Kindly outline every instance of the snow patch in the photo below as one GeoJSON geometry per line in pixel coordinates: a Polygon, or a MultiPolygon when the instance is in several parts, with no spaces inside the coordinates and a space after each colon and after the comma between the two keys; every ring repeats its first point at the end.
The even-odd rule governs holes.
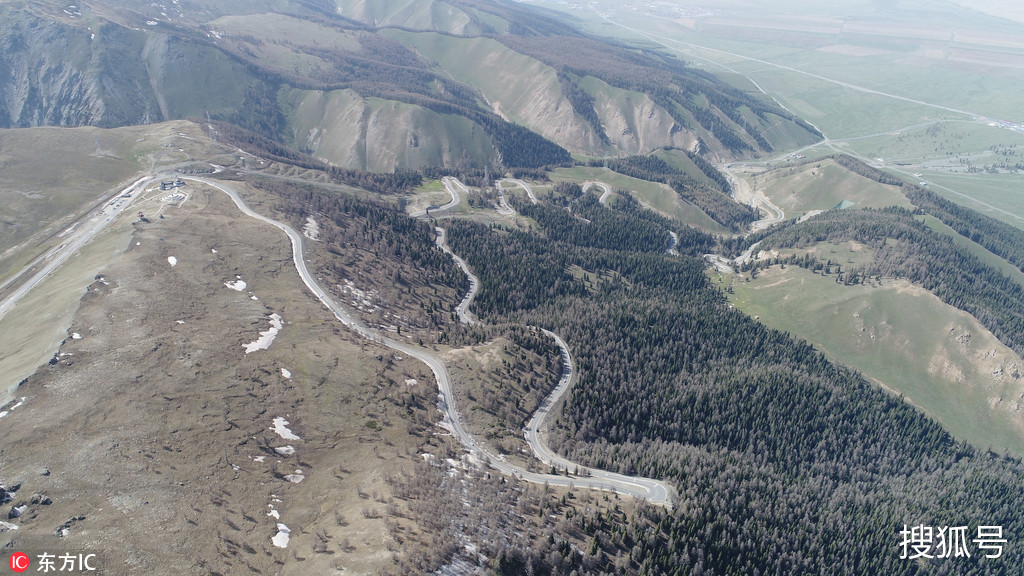
{"type": "Polygon", "coordinates": [[[265,455],[261,455],[259,456],[254,456],[252,457],[253,461],[259,463],[263,463],[265,460],[266,456],[265,455]]]}
{"type": "Polygon", "coordinates": [[[185,324],[185,321],[183,320],[176,320],[176,323],[181,325],[185,324]]]}
{"type": "Polygon", "coordinates": [[[211,253],[216,254],[219,252],[215,249],[211,248],[211,253]]]}
{"type": "Polygon", "coordinates": [[[258,301],[260,299],[254,295],[250,295],[250,299],[254,301],[258,301]]]}
{"type": "Polygon", "coordinates": [[[225,282],[224,284],[226,287],[240,292],[245,290],[247,286],[246,282],[240,279],[230,282],[225,282]]]}
{"type": "Polygon", "coordinates": [[[285,456],[289,456],[295,453],[295,448],[290,445],[280,447],[274,449],[279,454],[285,456]]]}
{"type": "Polygon", "coordinates": [[[343,285],[338,285],[338,288],[344,293],[350,295],[352,306],[362,311],[375,312],[379,310],[379,306],[375,305],[375,301],[379,300],[379,294],[374,288],[367,292],[357,288],[352,280],[346,279],[343,285]]]}
{"type": "Polygon", "coordinates": [[[405,379],[405,384],[409,386],[414,386],[418,384],[418,381],[415,379],[405,379]]]}
{"type": "Polygon", "coordinates": [[[283,327],[282,317],[276,313],[270,315],[270,321],[271,327],[269,330],[260,332],[260,338],[253,342],[243,345],[246,354],[260,350],[269,349],[276,336],[283,327]]]}
{"type": "Polygon", "coordinates": [[[75,340],[77,340],[82,339],[82,336],[78,333],[76,332],[71,334],[71,338],[75,340]]]}
{"type": "Polygon", "coordinates": [[[289,379],[291,379],[292,374],[289,370],[283,367],[279,370],[281,370],[281,374],[284,378],[289,379]]]}
{"type": "Polygon", "coordinates": [[[311,216],[309,216],[306,223],[303,228],[303,235],[310,240],[318,241],[320,231],[317,221],[311,216]]]}
{"type": "Polygon", "coordinates": [[[270,512],[267,515],[274,518],[279,520],[280,518],[280,513],[275,509],[271,508],[270,512]]]}
{"type": "Polygon", "coordinates": [[[4,417],[14,410],[18,408],[24,404],[27,398],[28,397],[21,397],[14,405],[7,409],[0,412],[0,418],[4,417]]]}
{"type": "Polygon", "coordinates": [[[284,417],[278,417],[273,420],[274,427],[270,428],[282,438],[288,440],[301,440],[301,438],[293,433],[288,427],[289,422],[284,417]]]}
{"type": "Polygon", "coordinates": [[[271,539],[274,546],[281,548],[286,548],[290,539],[290,530],[284,523],[277,523],[278,533],[271,539]]]}
{"type": "Polygon", "coordinates": [[[301,483],[306,477],[302,474],[290,474],[283,477],[283,478],[288,481],[292,483],[301,483]]]}
{"type": "Polygon", "coordinates": [[[172,256],[168,256],[167,259],[171,267],[172,267],[176,266],[177,262],[177,261],[176,257],[172,256]]]}

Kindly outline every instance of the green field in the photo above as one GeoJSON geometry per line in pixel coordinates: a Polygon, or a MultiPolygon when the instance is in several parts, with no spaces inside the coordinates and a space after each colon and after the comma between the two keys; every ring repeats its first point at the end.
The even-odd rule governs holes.
{"type": "Polygon", "coordinates": [[[763,192],[772,202],[784,210],[787,218],[797,218],[812,210],[829,210],[844,202],[853,202],[852,206],[858,208],[874,208],[892,206],[913,207],[897,186],[884,185],[856,174],[830,160],[823,161],[792,167],[782,167],[758,174],[745,174],[753,190],[763,192]]]}
{"type": "Polygon", "coordinates": [[[1007,276],[1024,286],[1024,272],[1003,258],[994,254],[978,243],[960,234],[940,220],[930,215],[924,215],[919,217],[929,228],[941,234],[951,237],[956,244],[963,247],[969,252],[977,257],[983,262],[999,270],[1007,276]]]}
{"type": "Polygon", "coordinates": [[[1024,19],[1005,16],[1014,12],[1005,7],[988,11],[961,3],[935,4],[923,0],[866,6],[839,2],[798,1],[772,5],[744,0],[734,0],[726,4],[666,2],[658,10],[680,9],[684,15],[677,18],[653,17],[644,5],[625,10],[620,4],[604,0],[570,11],[597,33],[621,37],[676,54],[693,66],[719,75],[742,90],[764,91],[790,111],[814,124],[831,140],[813,151],[848,153],[911,181],[926,180],[938,194],[1024,228],[1024,174],[987,174],[983,171],[1004,160],[1011,165],[1024,160],[998,154],[1001,147],[1024,147],[1024,134],[993,125],[996,119],[1024,124],[1024,93],[1019,89],[1024,75],[1024,19]]]}
{"type": "Polygon", "coordinates": [[[637,199],[648,207],[668,217],[677,219],[686,224],[715,234],[725,234],[730,233],[698,208],[682,200],[677,193],[666,185],[642,180],[623,175],[604,168],[576,167],[572,168],[559,168],[550,174],[553,181],[571,181],[575,182],[598,181],[611,185],[613,190],[620,189],[632,191],[637,199]]]}
{"type": "Polygon", "coordinates": [[[790,265],[784,271],[776,266],[761,273],[751,283],[732,276],[712,278],[726,285],[735,280],[729,302],[762,322],[808,340],[833,359],[858,370],[927,412],[958,438],[980,447],[1024,455],[1024,412],[1020,411],[1024,383],[1012,374],[1024,365],[1024,361],[1001,343],[969,315],[939,301],[934,295],[905,281],[884,281],[881,286],[840,286],[832,276],[822,276],[790,265]]]}

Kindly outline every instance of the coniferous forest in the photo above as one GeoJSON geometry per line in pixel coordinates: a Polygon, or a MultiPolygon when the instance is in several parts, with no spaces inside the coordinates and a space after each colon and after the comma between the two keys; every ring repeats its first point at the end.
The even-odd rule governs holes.
{"type": "MultiPolygon", "coordinates": [[[[1008,541],[1020,541],[1024,528],[1018,505],[1024,498],[1021,462],[955,442],[936,422],[847,369],[835,366],[809,346],[732,310],[706,279],[699,258],[711,239],[697,232],[680,239],[681,258],[663,253],[671,223],[648,213],[644,216],[628,204],[613,210],[581,195],[565,208],[541,204],[528,212],[542,227],[539,233],[502,230],[458,220],[448,223],[450,245],[473,267],[482,284],[475,311],[486,321],[519,322],[546,327],[563,335],[576,357],[580,374],[554,430],[556,447],[564,454],[588,466],[669,479],[682,497],[672,512],[645,506],[631,522],[587,524],[597,546],[609,556],[629,557],[618,564],[628,574],[1019,574],[1022,558],[1008,546],[1001,560],[981,556],[920,562],[900,559],[901,531],[907,526],[1001,525],[1008,541]],[[570,274],[571,266],[594,273],[599,280],[586,286],[570,274]]],[[[544,561],[533,559],[533,573],[546,573],[544,561]]],[[[914,220],[907,215],[887,212],[884,217],[914,220]]]]}

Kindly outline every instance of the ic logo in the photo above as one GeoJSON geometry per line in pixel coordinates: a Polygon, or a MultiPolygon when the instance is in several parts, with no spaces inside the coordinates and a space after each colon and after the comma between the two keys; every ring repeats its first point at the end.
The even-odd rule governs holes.
{"type": "Polygon", "coordinates": [[[9,557],[9,565],[12,571],[19,573],[25,572],[29,567],[30,563],[30,559],[27,554],[20,552],[16,552],[9,557]]]}

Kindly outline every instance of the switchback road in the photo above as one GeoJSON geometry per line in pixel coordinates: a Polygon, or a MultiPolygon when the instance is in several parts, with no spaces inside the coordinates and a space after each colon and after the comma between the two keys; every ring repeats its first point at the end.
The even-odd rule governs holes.
{"type": "MultiPolygon", "coordinates": [[[[250,209],[237,192],[227,184],[201,178],[186,178],[203,183],[226,193],[244,214],[283,230],[291,242],[295,267],[305,285],[343,324],[368,339],[421,361],[433,372],[439,388],[439,407],[444,414],[443,424],[467,449],[472,455],[502,473],[515,476],[526,481],[554,486],[571,486],[610,491],[646,499],[652,503],[672,507],[674,493],[668,485],[655,480],[626,476],[594,469],[585,477],[571,477],[549,474],[539,474],[506,462],[466,432],[454,403],[451,379],[442,360],[427,349],[400,342],[367,326],[333,298],[317,281],[308,268],[304,253],[304,237],[288,225],[261,215],[250,209]]],[[[531,447],[544,463],[567,470],[582,469],[579,465],[551,453],[539,438],[539,431],[550,409],[570,387],[575,377],[574,363],[563,340],[553,333],[545,331],[559,343],[567,366],[557,388],[544,402],[541,409],[531,420],[532,434],[526,434],[531,447]]],[[[460,257],[455,260],[471,280],[471,291],[459,306],[460,321],[470,323],[475,321],[467,309],[479,285],[479,281],[460,257]]],[[[439,232],[438,245],[450,254],[444,234],[439,232]]],[[[456,179],[449,191],[462,185],[456,179]]]]}

